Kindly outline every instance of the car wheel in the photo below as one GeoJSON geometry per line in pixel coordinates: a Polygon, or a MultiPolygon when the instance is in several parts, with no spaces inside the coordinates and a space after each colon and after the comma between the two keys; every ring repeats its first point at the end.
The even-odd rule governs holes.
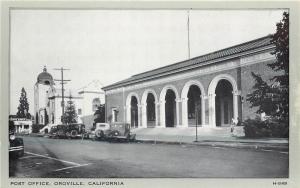
{"type": "Polygon", "coordinates": [[[72,138],[75,138],[78,134],[79,133],[75,130],[72,130],[71,133],[70,133],[72,138]]]}
{"type": "Polygon", "coordinates": [[[103,138],[104,136],[104,132],[102,130],[98,130],[95,132],[95,136],[98,138],[103,138]]]}

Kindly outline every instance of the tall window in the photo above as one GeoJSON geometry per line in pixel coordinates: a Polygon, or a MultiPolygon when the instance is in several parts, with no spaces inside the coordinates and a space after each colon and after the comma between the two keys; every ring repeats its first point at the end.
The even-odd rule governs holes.
{"type": "Polygon", "coordinates": [[[112,122],[117,122],[118,120],[118,110],[115,108],[113,108],[112,111],[112,122]]]}
{"type": "Polygon", "coordinates": [[[151,93],[149,93],[147,99],[147,121],[155,121],[155,99],[153,94],[151,93]]]}
{"type": "Polygon", "coordinates": [[[101,102],[100,104],[100,99],[98,98],[94,98],[92,102],[92,110],[95,112],[96,111],[98,106],[100,106],[101,102]]]}
{"type": "Polygon", "coordinates": [[[191,85],[188,92],[188,115],[189,123],[193,125],[197,125],[201,124],[201,97],[200,99],[201,92],[198,86],[194,85],[191,85]]]}

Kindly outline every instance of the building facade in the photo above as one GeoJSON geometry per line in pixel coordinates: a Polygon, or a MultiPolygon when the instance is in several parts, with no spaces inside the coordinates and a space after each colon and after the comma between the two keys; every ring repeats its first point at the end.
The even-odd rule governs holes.
{"type": "MultiPolygon", "coordinates": [[[[56,87],[52,76],[47,70],[44,66],[43,72],[38,75],[37,80],[34,86],[34,105],[35,123],[45,125],[57,124],[61,124],[62,110],[62,90],[56,87]]],[[[78,117],[77,121],[86,125],[86,128],[92,127],[94,113],[99,105],[105,102],[103,89],[101,91],[101,86],[99,81],[95,80],[85,86],[79,89],[75,92],[64,92],[64,103],[67,104],[67,101],[71,100],[75,106],[78,117]]]]}
{"type": "Polygon", "coordinates": [[[33,123],[32,119],[23,118],[19,118],[15,115],[10,115],[9,117],[9,121],[12,121],[15,129],[15,133],[26,134],[32,133],[32,125],[33,123]]]}
{"type": "Polygon", "coordinates": [[[275,47],[270,43],[271,37],[267,36],[201,56],[135,75],[127,79],[102,88],[105,92],[106,104],[106,117],[107,121],[124,121],[130,123],[133,128],[144,128],[153,127],[157,128],[174,127],[192,127],[196,125],[200,127],[228,127],[235,121],[241,121],[247,118],[255,118],[257,109],[251,107],[250,103],[246,101],[246,95],[252,92],[255,81],[251,74],[253,72],[261,75],[266,80],[274,75],[274,72],[266,65],[275,61],[275,56],[271,54],[275,47]]]}

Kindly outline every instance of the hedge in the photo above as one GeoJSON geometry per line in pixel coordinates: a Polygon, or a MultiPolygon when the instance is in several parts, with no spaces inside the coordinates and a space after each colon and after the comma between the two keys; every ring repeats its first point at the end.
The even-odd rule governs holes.
{"type": "Polygon", "coordinates": [[[268,120],[262,121],[259,119],[247,119],[242,123],[243,127],[244,125],[245,137],[252,138],[260,138],[269,137],[284,138],[288,138],[289,136],[289,128],[288,123],[276,121],[270,119],[268,120]]]}

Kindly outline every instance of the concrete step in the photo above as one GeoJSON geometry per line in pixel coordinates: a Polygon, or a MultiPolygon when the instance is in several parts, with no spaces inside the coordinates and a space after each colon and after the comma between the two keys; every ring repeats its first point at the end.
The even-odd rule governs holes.
{"type": "MultiPolygon", "coordinates": [[[[194,136],[196,132],[196,128],[194,127],[188,127],[186,128],[140,128],[132,129],[132,133],[133,132],[138,135],[149,135],[149,136],[153,135],[159,136],[157,135],[173,136],[177,136],[175,135],[182,136],[194,136]]],[[[214,136],[227,137],[231,136],[230,127],[218,127],[214,128],[202,127],[198,127],[197,131],[198,133],[198,135],[209,136],[214,136]]]]}

